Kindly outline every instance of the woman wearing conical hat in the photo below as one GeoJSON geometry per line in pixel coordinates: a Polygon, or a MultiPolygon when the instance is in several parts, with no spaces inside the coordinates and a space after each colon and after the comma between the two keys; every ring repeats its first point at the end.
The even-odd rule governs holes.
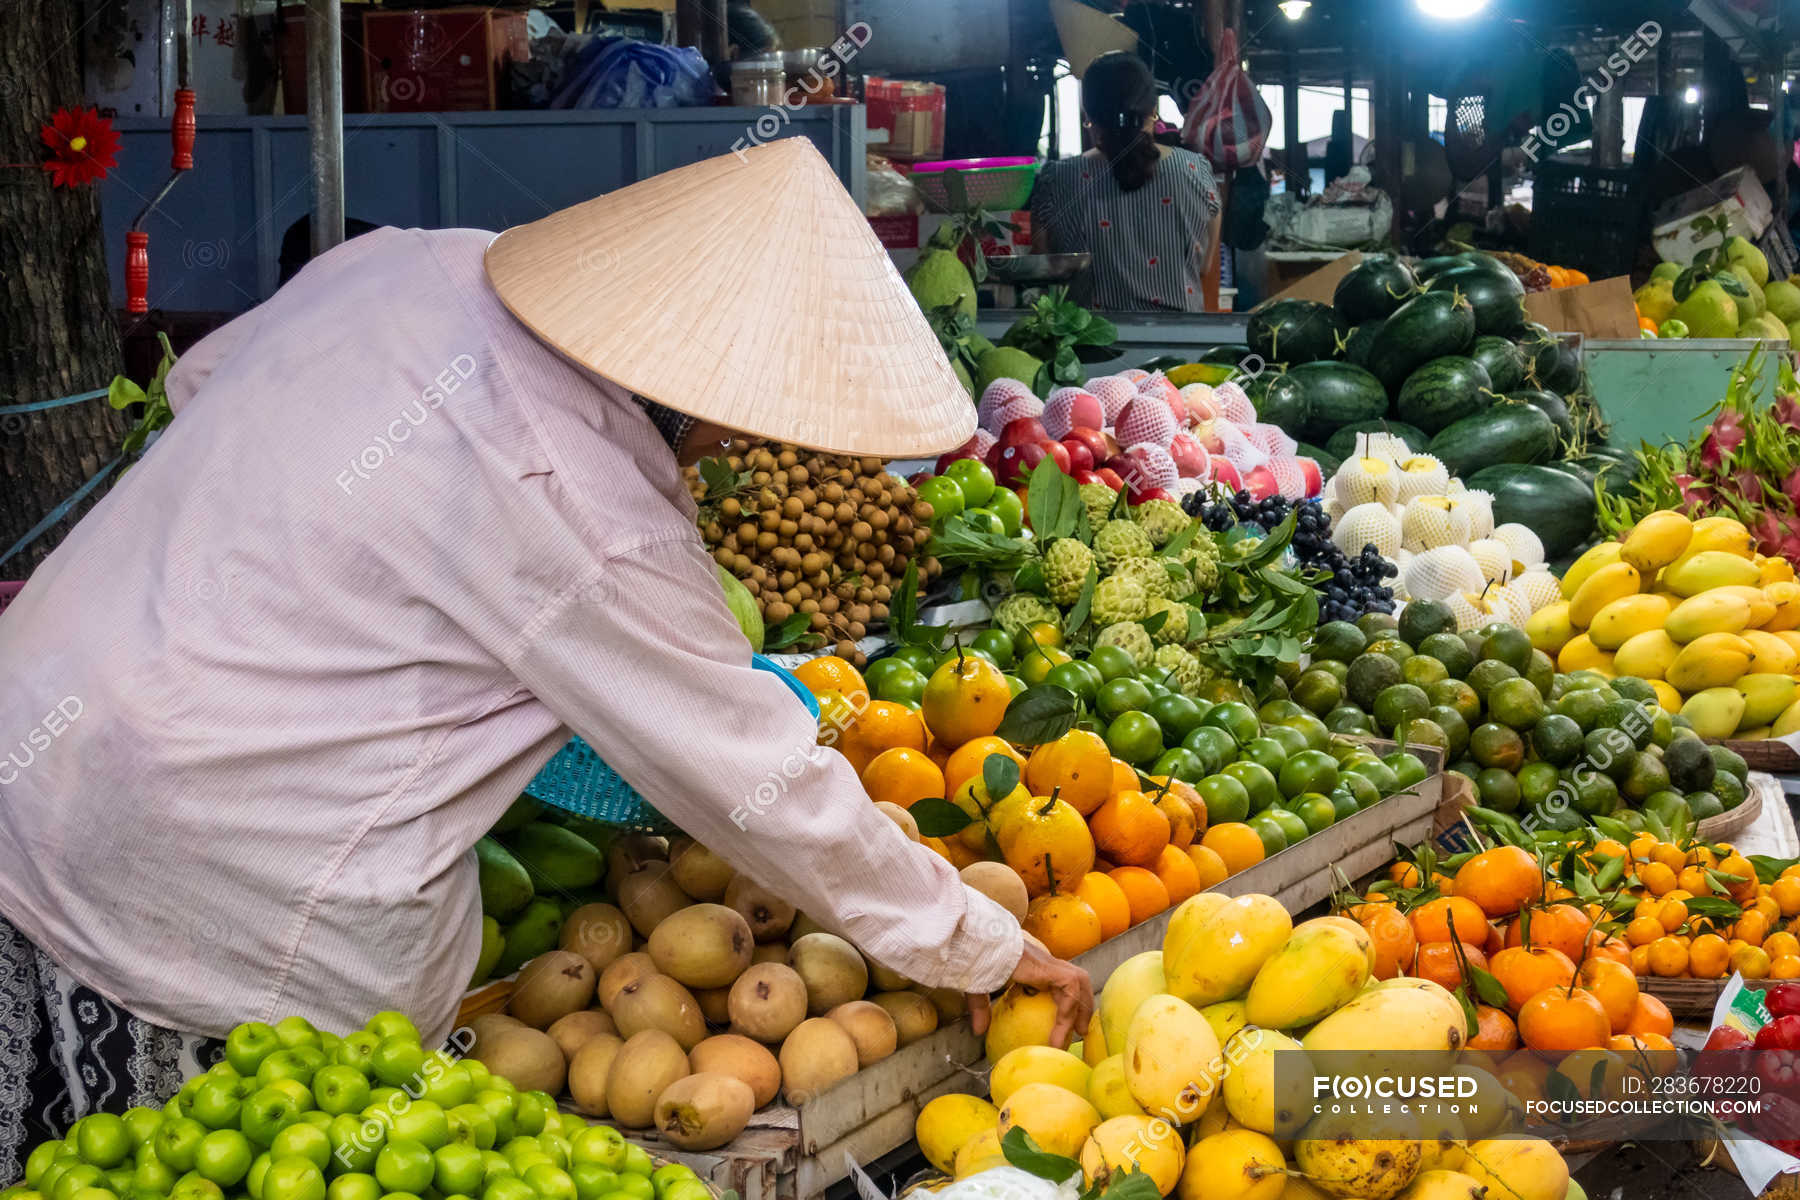
{"type": "Polygon", "coordinates": [[[1055,992],[1065,1035],[1092,1007],[1087,975],[1025,939],[1016,921],[876,811],[841,755],[811,753],[816,725],[778,679],[752,669],[699,537],[681,470],[734,432],[835,452],[913,458],[957,446],[973,432],[973,408],[867,224],[808,141],[791,139],[666,174],[504,233],[381,229],[339,247],[185,355],[168,380],[178,416],[157,445],[67,537],[0,621],[0,1077],[28,1078],[27,1097],[0,1088],[0,1178],[16,1178],[5,1153],[85,1112],[165,1099],[205,1046],[238,1023],[300,1015],[328,1030],[354,1029],[382,1008],[404,1011],[430,1039],[446,1035],[477,957],[481,915],[472,847],[573,730],[667,817],[738,869],[917,983],[985,996],[1013,978],[1055,992]],[[744,818],[745,800],[773,779],[781,795],[744,818]]]}

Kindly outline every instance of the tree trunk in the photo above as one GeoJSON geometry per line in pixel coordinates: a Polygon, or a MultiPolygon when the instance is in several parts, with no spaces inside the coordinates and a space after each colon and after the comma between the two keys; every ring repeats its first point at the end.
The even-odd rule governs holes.
{"type": "MultiPolygon", "coordinates": [[[[0,169],[0,406],[40,401],[105,386],[120,367],[120,337],[111,302],[97,185],[52,189],[47,172],[13,167],[0,169]]],[[[0,554],[114,456],[128,423],[101,399],[38,413],[0,416],[0,554]]],[[[82,6],[66,0],[9,0],[0,6],[0,80],[8,81],[0,109],[0,162],[36,164],[45,157],[39,131],[57,109],[82,104],[78,19],[82,6]]],[[[73,523],[105,491],[104,486],[34,544],[0,568],[0,578],[20,579],[48,554],[73,523]]]]}

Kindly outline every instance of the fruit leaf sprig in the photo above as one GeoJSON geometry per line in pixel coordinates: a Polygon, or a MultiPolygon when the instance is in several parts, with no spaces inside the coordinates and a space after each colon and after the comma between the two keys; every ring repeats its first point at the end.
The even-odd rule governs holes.
{"type": "MultiPolygon", "coordinates": [[[[1022,1127],[1013,1127],[1001,1140],[1002,1153],[1010,1165],[1054,1184],[1059,1184],[1083,1174],[1081,1165],[1077,1160],[1049,1152],[1041,1148],[1022,1127]]],[[[1089,1184],[1079,1195],[1078,1200],[1160,1200],[1161,1192],[1149,1174],[1140,1168],[1127,1172],[1109,1172],[1102,1181],[1089,1184]]]]}
{"type": "Polygon", "coordinates": [[[148,385],[141,387],[122,374],[113,377],[108,390],[108,403],[114,410],[123,410],[133,404],[144,404],[141,417],[121,442],[120,453],[123,458],[140,454],[151,435],[172,422],[173,412],[166,393],[166,379],[177,358],[166,334],[159,332],[157,336],[164,353],[148,385]]]}
{"type": "Polygon", "coordinates": [[[1082,363],[1103,361],[1116,357],[1117,326],[1066,298],[1067,289],[1059,286],[1038,297],[1031,311],[1014,322],[997,344],[1020,349],[1043,362],[1036,379],[1032,381],[1033,390],[1042,396],[1057,386],[1077,386],[1085,380],[1082,363]]]}

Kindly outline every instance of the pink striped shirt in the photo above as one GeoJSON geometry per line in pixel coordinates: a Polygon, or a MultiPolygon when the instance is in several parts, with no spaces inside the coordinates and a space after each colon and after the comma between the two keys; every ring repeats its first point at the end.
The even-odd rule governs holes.
{"type": "Polygon", "coordinates": [[[694,529],[694,509],[671,455],[630,397],[547,349],[505,312],[481,273],[487,232],[379,230],[322,257],[270,300],[193,347],[169,380],[179,419],[43,565],[0,623],[0,912],[73,974],[146,1021],[218,1036],[240,1021],[296,1014],[340,1030],[395,1006],[438,1035],[447,1032],[478,952],[480,915],[472,846],[573,728],[671,819],[745,873],[853,939],[874,959],[926,985],[988,991],[1006,980],[1022,949],[1018,924],[875,810],[842,757],[813,750],[814,724],[778,681],[753,671],[694,529]]]}

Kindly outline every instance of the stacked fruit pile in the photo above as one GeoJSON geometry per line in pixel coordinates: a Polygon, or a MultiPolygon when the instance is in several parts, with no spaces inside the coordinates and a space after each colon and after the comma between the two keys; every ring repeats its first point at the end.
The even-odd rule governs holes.
{"type": "Polygon", "coordinates": [[[1046,1046],[1055,1009],[1048,998],[1012,990],[998,1002],[988,1041],[992,1103],[961,1095],[934,1099],[919,1115],[916,1137],[934,1166],[959,1178],[1005,1161],[1003,1143],[1015,1128],[1094,1185],[1131,1170],[1147,1173],[1159,1191],[1189,1200],[1331,1195],[1371,1200],[1501,1192],[1518,1200],[1563,1200],[1570,1187],[1566,1165],[1548,1142],[1516,1135],[1518,1109],[1491,1073],[1457,1060],[1468,1033],[1464,1008],[1446,989],[1423,979],[1376,979],[1380,953],[1373,937],[1352,920],[1326,916],[1295,926],[1279,903],[1267,896],[1226,897],[1208,892],[1184,902],[1171,918],[1162,949],[1130,958],[1107,980],[1093,1021],[1080,1045],[1065,1053],[1046,1046]],[[1413,1069],[1462,1075],[1473,1085],[1462,1115],[1379,1117],[1338,1112],[1312,1095],[1306,1056],[1326,1075],[1351,1060],[1377,1069],[1383,1051],[1404,1054],[1413,1069]]]}
{"type": "Polygon", "coordinates": [[[302,1018],[239,1025],[225,1039],[223,1059],[204,1074],[191,1077],[162,1109],[134,1108],[122,1115],[96,1113],[78,1120],[65,1139],[41,1143],[28,1154],[23,1181],[7,1193],[48,1198],[217,1200],[244,1193],[265,1200],[372,1200],[395,1194],[423,1197],[483,1196],[490,1200],[712,1200],[712,1192],[686,1167],[654,1165],[644,1150],[627,1144],[617,1131],[559,1111],[553,1098],[473,1061],[423,1047],[413,1022],[397,1012],[373,1016],[365,1028],[342,1036],[316,1029],[302,1018]]]}
{"type": "Polygon", "coordinates": [[[736,1136],[753,1111],[783,1095],[794,1104],[935,1030],[939,1021],[961,1012],[961,996],[919,989],[753,882],[691,839],[627,835],[613,840],[606,853],[605,887],[585,886],[563,902],[591,896],[560,921],[559,947],[540,952],[520,969],[505,1013],[474,1018],[475,1057],[547,1094],[567,1094],[580,1110],[633,1129],[654,1125],[687,1149],[718,1146],[736,1136]],[[675,1114],[673,1129],[659,1114],[659,1104],[675,1114]]]}
{"type": "MultiPolygon", "coordinates": [[[[1364,542],[1357,548],[1335,542],[1326,508],[1312,501],[1294,507],[1295,525],[1291,546],[1301,570],[1315,574],[1313,586],[1318,595],[1319,613],[1328,619],[1352,620],[1368,612],[1392,613],[1395,593],[1386,583],[1398,575],[1398,567],[1372,544],[1364,542]]],[[[1205,493],[1194,494],[1182,502],[1187,512],[1201,517],[1212,533],[1232,536],[1252,528],[1265,536],[1279,528],[1291,512],[1288,500],[1277,495],[1258,500],[1245,491],[1210,501],[1205,493]]]]}
{"type": "Polygon", "coordinates": [[[1578,270],[1544,263],[1517,252],[1503,251],[1493,251],[1492,257],[1504,264],[1518,276],[1527,292],[1536,292],[1586,284],[1591,281],[1586,274],[1578,270]]]}
{"type": "Polygon", "coordinates": [[[1632,675],[1648,680],[1663,708],[1680,713],[1703,737],[1757,739],[1800,731],[1800,585],[1788,560],[1757,555],[1748,529],[1733,518],[1712,516],[1693,522],[1683,513],[1665,510],[1647,514],[1619,541],[1600,542],[1572,565],[1560,584],[1565,600],[1540,610],[1527,626],[1535,645],[1556,657],[1561,669],[1632,675]]]}
{"type": "Polygon", "coordinates": [[[1643,336],[1667,338],[1748,338],[1787,340],[1794,325],[1800,321],[1800,289],[1792,279],[1770,282],[1768,261],[1760,249],[1743,236],[1725,236],[1725,226],[1720,226],[1721,243],[1697,255],[1690,267],[1668,262],[1657,263],[1648,281],[1633,294],[1643,336]]]}

